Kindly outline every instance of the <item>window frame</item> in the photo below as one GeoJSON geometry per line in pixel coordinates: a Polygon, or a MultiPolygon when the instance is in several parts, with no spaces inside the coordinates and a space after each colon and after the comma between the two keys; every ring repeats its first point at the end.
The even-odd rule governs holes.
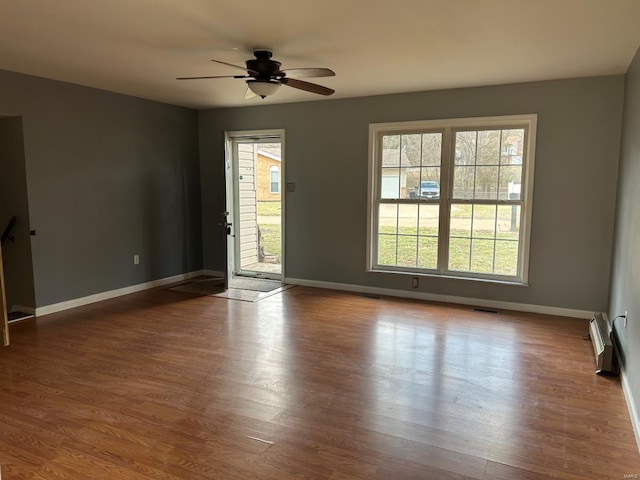
{"type": "Polygon", "coordinates": [[[520,285],[528,285],[534,172],[535,168],[535,152],[537,121],[537,114],[461,118],[369,124],[369,135],[366,272],[409,274],[413,276],[431,276],[520,285]],[[453,199],[453,174],[455,162],[455,135],[457,131],[471,130],[516,129],[524,128],[524,136],[521,190],[521,199],[517,201],[473,199],[465,200],[453,199]],[[519,243],[516,275],[512,276],[450,270],[448,268],[451,204],[470,204],[510,205],[517,204],[521,205],[519,243]],[[442,138],[440,173],[440,199],[381,199],[382,165],[382,138],[386,135],[394,135],[441,132],[442,138]],[[379,207],[383,203],[394,204],[439,205],[438,252],[436,269],[383,265],[377,264],[379,207]]]}

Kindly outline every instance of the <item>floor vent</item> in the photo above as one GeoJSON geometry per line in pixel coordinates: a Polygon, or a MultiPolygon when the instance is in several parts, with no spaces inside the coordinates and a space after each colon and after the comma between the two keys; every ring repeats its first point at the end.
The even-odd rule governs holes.
{"type": "Polygon", "coordinates": [[[610,338],[609,331],[608,322],[606,314],[597,312],[593,316],[589,324],[589,334],[595,354],[596,368],[596,373],[602,375],[615,375],[613,368],[613,346],[610,338]]]}
{"type": "Polygon", "coordinates": [[[374,294],[363,293],[362,295],[361,293],[361,297],[378,300],[381,299],[381,296],[374,294]]]}
{"type": "Polygon", "coordinates": [[[484,308],[473,308],[473,311],[484,313],[498,314],[497,313],[499,312],[496,310],[484,308]]]}

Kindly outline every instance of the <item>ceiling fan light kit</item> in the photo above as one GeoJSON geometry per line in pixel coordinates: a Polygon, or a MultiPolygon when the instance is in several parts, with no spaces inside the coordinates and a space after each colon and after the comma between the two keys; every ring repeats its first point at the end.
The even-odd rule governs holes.
{"type": "Polygon", "coordinates": [[[275,94],[278,90],[280,86],[279,82],[268,80],[247,80],[246,82],[250,90],[257,95],[264,99],[266,97],[275,94]]]}
{"type": "Polygon", "coordinates": [[[246,75],[177,77],[177,80],[191,80],[221,78],[227,78],[246,79],[248,90],[245,98],[251,98],[255,96],[265,97],[275,94],[279,89],[280,85],[284,85],[301,90],[327,96],[333,94],[334,90],[324,86],[300,80],[296,78],[306,78],[335,76],[334,72],[327,68],[300,68],[285,70],[281,70],[281,63],[271,59],[272,51],[264,49],[256,49],[254,53],[255,58],[247,60],[244,67],[217,60],[211,61],[245,71],[246,75]]]}

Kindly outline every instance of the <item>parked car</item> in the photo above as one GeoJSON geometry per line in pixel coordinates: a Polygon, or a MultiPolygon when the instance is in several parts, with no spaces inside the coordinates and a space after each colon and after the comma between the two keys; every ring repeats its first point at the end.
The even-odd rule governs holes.
{"type": "Polygon", "coordinates": [[[409,192],[409,197],[412,198],[434,199],[438,199],[440,195],[439,183],[435,181],[425,180],[421,181],[419,187],[415,187],[412,191],[409,192]]]}

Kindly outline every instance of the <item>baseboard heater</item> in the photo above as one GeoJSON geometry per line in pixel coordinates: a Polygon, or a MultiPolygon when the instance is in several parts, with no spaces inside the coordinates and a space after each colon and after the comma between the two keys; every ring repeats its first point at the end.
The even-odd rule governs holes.
{"type": "Polygon", "coordinates": [[[615,375],[613,363],[613,345],[610,337],[607,317],[605,313],[596,312],[590,321],[589,326],[589,334],[595,354],[596,368],[596,373],[600,375],[615,375]]]}

